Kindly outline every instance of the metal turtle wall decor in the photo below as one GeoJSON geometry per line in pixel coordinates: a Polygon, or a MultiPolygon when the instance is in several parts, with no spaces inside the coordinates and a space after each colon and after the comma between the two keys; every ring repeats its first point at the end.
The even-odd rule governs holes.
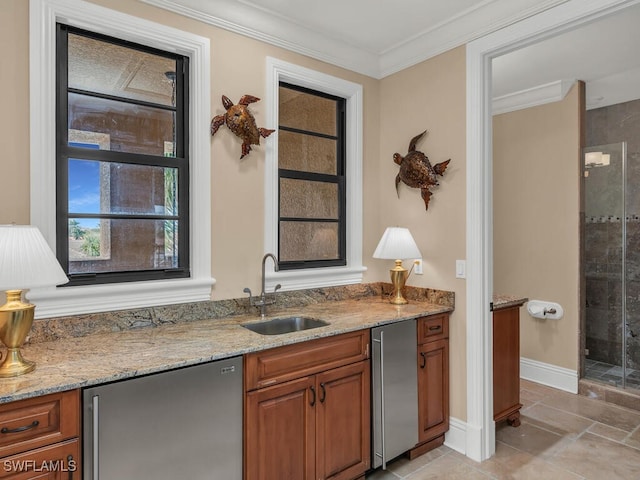
{"type": "Polygon", "coordinates": [[[240,159],[244,158],[252,150],[251,145],[259,145],[260,137],[266,138],[276,130],[262,128],[258,128],[253,114],[248,110],[248,105],[257,102],[261,99],[251,95],[243,95],[236,106],[228,97],[222,95],[222,103],[226,110],[224,114],[215,116],[211,122],[210,129],[212,137],[216,133],[222,124],[226,124],[231,131],[242,140],[242,153],[240,159]]]}
{"type": "Polygon", "coordinates": [[[428,210],[429,203],[431,195],[430,188],[439,185],[437,177],[443,175],[451,159],[445,161],[432,166],[428,158],[423,152],[416,150],[416,144],[427,132],[426,130],[410,140],[408,152],[404,157],[396,152],[393,156],[393,161],[401,167],[396,177],[395,182],[396,190],[399,198],[399,185],[402,180],[409,187],[421,189],[421,195],[425,205],[425,210],[428,210]]]}

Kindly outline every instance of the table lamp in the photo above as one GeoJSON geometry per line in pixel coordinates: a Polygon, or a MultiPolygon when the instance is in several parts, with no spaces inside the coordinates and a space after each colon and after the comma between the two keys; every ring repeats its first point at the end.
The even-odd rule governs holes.
{"type": "Polygon", "coordinates": [[[68,279],[49,246],[40,232],[36,227],[27,225],[0,225],[0,290],[6,290],[6,303],[0,307],[0,339],[8,349],[6,355],[0,366],[0,377],[14,377],[33,371],[36,363],[23,359],[20,349],[32,327],[35,305],[23,302],[23,290],[67,283],[68,279]]]}
{"type": "Polygon", "coordinates": [[[410,273],[402,265],[402,260],[407,259],[420,259],[422,256],[410,232],[407,228],[397,227],[388,227],[385,231],[373,255],[374,258],[383,259],[395,259],[395,267],[390,270],[391,282],[393,286],[393,292],[390,302],[397,305],[409,303],[403,296],[403,290],[407,279],[410,273]]]}

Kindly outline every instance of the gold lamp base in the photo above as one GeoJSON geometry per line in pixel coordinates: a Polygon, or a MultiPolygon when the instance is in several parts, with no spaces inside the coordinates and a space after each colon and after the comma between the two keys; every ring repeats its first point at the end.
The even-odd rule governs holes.
{"type": "Polygon", "coordinates": [[[20,349],[26,338],[32,326],[35,306],[22,301],[22,290],[8,290],[6,293],[7,301],[0,309],[0,339],[7,347],[7,353],[3,361],[0,365],[0,378],[15,377],[35,370],[36,363],[23,358],[20,349]]]}
{"type": "Polygon", "coordinates": [[[395,267],[390,270],[390,276],[393,287],[393,292],[389,302],[397,305],[407,304],[408,302],[403,296],[403,290],[408,276],[408,272],[402,265],[402,260],[395,260],[395,267]]]}

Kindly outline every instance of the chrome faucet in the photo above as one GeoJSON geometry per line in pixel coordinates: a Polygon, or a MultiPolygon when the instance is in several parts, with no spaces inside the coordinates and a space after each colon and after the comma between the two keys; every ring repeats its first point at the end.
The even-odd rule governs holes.
{"type": "Polygon", "coordinates": [[[266,313],[266,306],[275,303],[276,299],[275,294],[281,287],[280,283],[276,285],[273,292],[270,297],[265,291],[265,267],[267,258],[271,258],[274,263],[274,270],[277,271],[279,270],[277,257],[271,253],[264,254],[262,261],[262,273],[261,284],[262,290],[258,301],[252,294],[250,288],[244,288],[243,292],[249,294],[250,304],[253,306],[260,307],[261,318],[265,319],[266,313]]]}

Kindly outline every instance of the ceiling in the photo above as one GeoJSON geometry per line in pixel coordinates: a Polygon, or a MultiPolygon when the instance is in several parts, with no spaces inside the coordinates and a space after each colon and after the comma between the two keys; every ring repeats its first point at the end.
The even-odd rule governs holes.
{"type": "MultiPolygon", "coordinates": [[[[147,3],[247,36],[376,78],[381,78],[565,2],[569,0],[396,0],[325,0],[321,1],[301,0],[140,0],[147,3]]],[[[621,13],[494,59],[494,109],[497,113],[560,99],[576,79],[587,81],[587,105],[592,108],[640,97],[640,55],[634,54],[640,45],[640,6],[627,8],[621,13]]]]}

